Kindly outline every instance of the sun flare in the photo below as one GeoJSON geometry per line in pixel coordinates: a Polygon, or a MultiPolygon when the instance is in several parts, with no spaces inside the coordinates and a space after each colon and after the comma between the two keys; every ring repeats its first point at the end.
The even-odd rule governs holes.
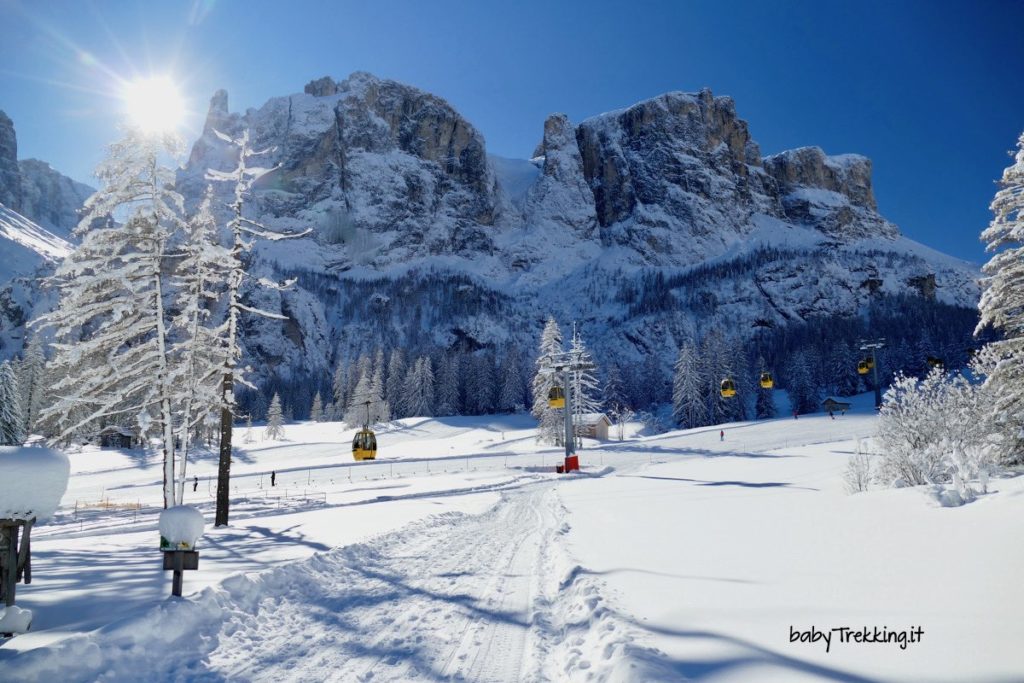
{"type": "Polygon", "coordinates": [[[185,112],[184,102],[176,84],[168,76],[157,76],[144,79],[139,79],[126,83],[123,89],[122,96],[130,121],[146,133],[159,133],[173,131],[182,123],[185,112]]]}

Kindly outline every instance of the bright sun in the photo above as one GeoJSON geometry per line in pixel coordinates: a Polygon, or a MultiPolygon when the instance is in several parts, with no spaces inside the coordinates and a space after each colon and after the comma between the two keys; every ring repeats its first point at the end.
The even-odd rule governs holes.
{"type": "Polygon", "coordinates": [[[180,125],[184,117],[185,111],[184,103],[175,83],[168,76],[158,76],[145,79],[139,79],[125,84],[122,95],[130,120],[146,133],[158,133],[172,131],[180,125]]]}

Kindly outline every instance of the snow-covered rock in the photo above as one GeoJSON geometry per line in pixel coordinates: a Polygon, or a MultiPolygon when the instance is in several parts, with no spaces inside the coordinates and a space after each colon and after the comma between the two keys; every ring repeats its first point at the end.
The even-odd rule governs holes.
{"type": "Polygon", "coordinates": [[[197,541],[202,536],[205,526],[203,515],[195,508],[187,505],[180,505],[163,510],[160,514],[159,521],[159,530],[162,540],[166,540],[170,547],[176,549],[194,549],[197,541]]]}
{"type": "Polygon", "coordinates": [[[70,466],[67,455],[49,448],[0,446],[0,518],[7,519],[46,521],[56,510],[67,488],[70,466]]]}

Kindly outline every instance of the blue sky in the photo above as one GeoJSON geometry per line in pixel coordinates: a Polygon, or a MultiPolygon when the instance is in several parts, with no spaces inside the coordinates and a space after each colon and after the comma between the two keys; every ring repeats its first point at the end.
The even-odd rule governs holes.
{"type": "Polygon", "coordinates": [[[198,131],[211,93],[227,88],[233,111],[261,105],[269,97],[297,92],[312,78],[364,70],[408,83],[444,97],[483,132],[492,154],[527,157],[540,139],[545,115],[560,110],[576,121],[671,90],[695,91],[705,86],[733,98],[765,155],[804,145],[819,145],[830,153],[858,152],[873,158],[875,191],[882,213],[913,238],[954,255],[980,262],[986,258],[976,236],[991,218],[987,209],[1009,152],[1024,127],[1023,3],[1019,2],[491,2],[269,2],[233,0],[174,2],[27,2],[0,0],[0,108],[13,118],[19,135],[19,156],[41,158],[67,174],[87,182],[107,143],[117,137],[116,79],[170,71],[179,79],[192,111],[186,138],[198,131]]]}

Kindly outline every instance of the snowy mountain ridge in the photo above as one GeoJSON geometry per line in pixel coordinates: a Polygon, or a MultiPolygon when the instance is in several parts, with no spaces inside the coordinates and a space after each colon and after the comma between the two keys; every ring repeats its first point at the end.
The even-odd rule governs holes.
{"type": "Polygon", "coordinates": [[[291,325],[262,321],[249,326],[251,354],[266,361],[264,369],[286,375],[294,368],[329,368],[340,353],[347,356],[379,346],[497,348],[509,344],[529,350],[547,314],[580,322],[600,353],[627,360],[652,352],[670,359],[679,340],[717,322],[742,332],[823,315],[854,315],[876,296],[910,294],[970,308],[976,304],[978,268],[910,241],[878,213],[871,184],[871,161],[857,154],[829,156],[812,146],[763,157],[730,98],[710,94],[672,92],[574,124],[561,114],[544,121],[542,140],[530,161],[488,156],[482,135],[444,100],[419,89],[361,72],[341,81],[325,78],[309,82],[302,93],[273,98],[259,108],[232,114],[224,90],[213,97],[204,131],[179,175],[179,190],[195,203],[206,184],[206,168],[227,170],[234,161],[214,130],[236,134],[247,128],[277,170],[259,182],[251,214],[277,229],[314,229],[308,238],[259,245],[257,252],[264,274],[299,277],[299,286],[289,293],[259,293],[260,304],[292,316],[291,325]],[[681,284],[660,294],[656,316],[639,313],[640,283],[654,272],[681,284]],[[732,275],[696,281],[685,277],[711,264],[732,275]],[[641,332],[653,326],[662,331],[655,337],[641,332]]]}

